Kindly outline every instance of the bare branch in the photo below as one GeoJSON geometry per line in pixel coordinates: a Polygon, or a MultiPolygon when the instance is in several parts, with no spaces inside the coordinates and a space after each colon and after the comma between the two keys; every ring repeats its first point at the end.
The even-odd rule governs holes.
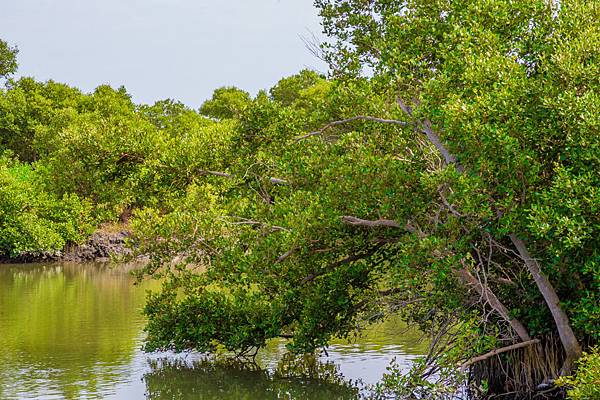
{"type": "MultiPolygon", "coordinates": [[[[443,143],[439,135],[433,131],[431,121],[427,119],[420,121],[416,121],[421,125],[421,130],[427,137],[431,144],[433,144],[443,157],[447,165],[455,165],[455,167],[460,173],[464,172],[464,167],[459,163],[454,155],[450,153],[443,143]]],[[[413,110],[411,106],[398,97],[397,102],[402,110],[413,119],[413,110]]]]}
{"type": "Polygon", "coordinates": [[[232,175],[228,173],[215,171],[205,170],[198,170],[197,173],[202,176],[205,175],[210,175],[228,178],[232,178],[233,177],[232,175]]]}
{"type": "Polygon", "coordinates": [[[395,228],[404,229],[409,232],[417,235],[421,239],[425,238],[425,234],[409,222],[403,225],[393,220],[384,219],[374,220],[367,220],[359,218],[352,216],[342,216],[342,222],[349,225],[368,228],[376,228],[380,227],[395,228]]]}
{"type": "Polygon", "coordinates": [[[467,269],[465,260],[461,260],[463,267],[462,269],[456,271],[456,273],[464,283],[473,287],[482,298],[486,300],[489,305],[506,321],[507,321],[517,334],[522,341],[532,340],[525,326],[517,319],[511,317],[509,311],[490,289],[471,274],[467,269]]]}
{"type": "MultiPolygon", "coordinates": [[[[198,170],[196,171],[198,175],[203,176],[209,175],[222,177],[227,178],[234,178],[234,176],[228,173],[224,172],[215,171],[207,170],[198,170]]],[[[269,180],[271,183],[281,185],[287,185],[288,183],[287,181],[279,178],[270,177],[269,180]]]]}
{"type": "Polygon", "coordinates": [[[394,124],[402,126],[406,126],[410,125],[407,122],[398,120],[387,119],[369,116],[363,116],[361,115],[337,121],[331,122],[327,124],[317,131],[311,132],[302,136],[296,138],[295,141],[298,142],[307,138],[314,136],[322,135],[326,131],[336,126],[345,124],[360,120],[376,122],[390,124],[394,124]]]}
{"type": "Polygon", "coordinates": [[[292,255],[298,248],[294,248],[279,256],[275,263],[276,264],[278,264],[284,261],[292,255]]]}
{"type": "Polygon", "coordinates": [[[433,130],[431,126],[431,122],[427,119],[422,122],[422,131],[427,137],[431,143],[435,146],[445,159],[446,164],[455,166],[456,170],[460,172],[464,172],[464,167],[457,160],[455,156],[450,153],[442,142],[440,137],[433,130]]]}
{"type": "Polygon", "coordinates": [[[270,182],[274,184],[285,185],[289,184],[288,183],[287,181],[282,179],[276,178],[271,177],[270,179],[269,177],[270,182]]]}
{"type": "Polygon", "coordinates": [[[533,339],[497,349],[491,351],[480,356],[472,358],[461,365],[461,371],[463,371],[469,366],[492,357],[499,354],[510,351],[530,346],[536,344],[540,343],[540,339],[533,339]]]}
{"type": "Polygon", "coordinates": [[[323,50],[319,39],[315,33],[309,30],[308,31],[311,37],[307,37],[300,34],[300,38],[304,44],[306,49],[315,57],[320,60],[326,63],[328,62],[323,50]]]}
{"type": "Polygon", "coordinates": [[[351,216],[343,216],[342,221],[348,225],[365,227],[370,228],[382,227],[401,228],[406,228],[406,226],[403,226],[397,222],[392,220],[383,219],[375,220],[366,220],[351,216]]]}
{"type": "Polygon", "coordinates": [[[450,212],[455,216],[459,218],[465,217],[464,216],[456,210],[453,205],[449,203],[445,196],[443,192],[443,188],[441,186],[438,190],[438,192],[443,203],[450,212]]]}
{"type": "Polygon", "coordinates": [[[272,225],[259,221],[252,220],[240,217],[237,217],[233,216],[229,218],[235,218],[239,220],[240,221],[234,222],[228,222],[232,225],[250,225],[255,226],[266,227],[270,228],[272,232],[285,231],[290,232],[290,229],[284,227],[272,225]]]}

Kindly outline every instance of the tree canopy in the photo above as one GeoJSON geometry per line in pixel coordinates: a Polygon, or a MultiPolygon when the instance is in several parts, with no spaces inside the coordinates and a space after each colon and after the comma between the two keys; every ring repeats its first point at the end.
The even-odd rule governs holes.
{"type": "MultiPolygon", "coordinates": [[[[466,370],[474,389],[488,394],[531,390],[573,370],[578,357],[600,341],[600,211],[600,135],[600,7],[590,1],[422,0],[316,0],[328,41],[322,47],[331,69],[329,78],[309,70],[281,80],[276,86],[253,97],[234,86],[219,89],[197,112],[171,100],[140,106],[133,103],[125,90],[102,86],[90,95],[54,82],[39,83],[27,78],[11,82],[0,94],[0,145],[8,151],[0,168],[0,178],[11,184],[0,188],[0,200],[34,186],[56,202],[72,198],[70,209],[98,223],[132,210],[133,246],[151,260],[138,275],[160,278],[164,287],[150,296],[144,311],[148,317],[146,349],[211,350],[221,346],[244,356],[273,338],[286,337],[293,352],[309,352],[326,346],[332,338],[353,335],[367,325],[394,313],[432,336],[431,351],[407,377],[391,370],[380,388],[398,395],[417,395],[424,386],[444,393],[464,382],[466,370]],[[26,187],[15,177],[27,170],[26,187]]],[[[59,225],[55,210],[42,204],[28,210],[59,225]]],[[[7,213],[0,213],[0,228],[19,226],[7,213]]],[[[0,251],[18,253],[17,240],[4,244],[0,251]]],[[[81,240],[71,232],[60,240],[81,240]]]]}
{"type": "Polygon", "coordinates": [[[17,71],[17,65],[16,56],[18,52],[17,47],[12,47],[6,42],[0,39],[0,78],[3,78],[17,71]]]}
{"type": "Polygon", "coordinates": [[[517,342],[530,343],[544,361],[553,358],[535,343],[559,343],[556,357],[538,373],[491,382],[492,390],[508,390],[512,378],[532,389],[545,379],[571,372],[583,346],[599,341],[598,206],[598,108],[598,7],[590,2],[424,1],[390,1],[317,1],[330,40],[324,47],[336,80],[296,85],[302,76],[281,83],[296,90],[297,95],[259,95],[239,118],[226,171],[228,178],[195,183],[173,213],[140,212],[136,228],[153,239],[143,242],[157,257],[146,272],[170,277],[163,291],[154,295],[148,303],[148,349],[168,347],[210,350],[217,343],[241,353],[276,336],[289,337],[292,350],[307,351],[326,345],[332,337],[347,335],[390,312],[401,313],[408,321],[447,340],[437,341],[442,353],[432,370],[517,342]],[[186,266],[172,267],[165,261],[186,250],[186,266]],[[170,246],[152,247],[159,237],[175,237],[170,246]],[[273,176],[285,184],[273,183],[273,176]]]}

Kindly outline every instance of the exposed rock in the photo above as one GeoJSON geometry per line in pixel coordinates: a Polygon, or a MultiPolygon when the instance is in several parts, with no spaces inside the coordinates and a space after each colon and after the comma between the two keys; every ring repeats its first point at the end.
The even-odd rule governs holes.
{"type": "Polygon", "coordinates": [[[0,263],[38,263],[64,261],[75,262],[108,262],[112,256],[124,256],[129,255],[133,252],[125,244],[126,238],[130,236],[130,232],[124,230],[116,232],[109,232],[100,230],[92,235],[85,244],[77,245],[68,245],[63,251],[34,253],[24,253],[16,257],[4,257],[0,255],[0,263]]]}
{"type": "Polygon", "coordinates": [[[125,243],[126,238],[130,236],[130,233],[126,231],[114,232],[104,232],[100,231],[93,234],[87,242],[80,245],[70,246],[59,259],[65,261],[81,262],[98,261],[109,261],[111,256],[121,256],[131,254],[131,249],[128,248],[125,243]]]}

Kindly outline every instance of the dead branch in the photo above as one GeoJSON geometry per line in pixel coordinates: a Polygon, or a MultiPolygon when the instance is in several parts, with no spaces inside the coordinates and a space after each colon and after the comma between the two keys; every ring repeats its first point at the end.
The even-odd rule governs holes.
{"type": "Polygon", "coordinates": [[[294,248],[279,256],[275,263],[276,264],[278,264],[284,261],[292,255],[298,248],[294,248]]]}
{"type": "Polygon", "coordinates": [[[198,170],[197,173],[202,176],[209,175],[217,176],[221,177],[230,178],[234,177],[232,175],[228,173],[215,171],[205,170],[198,170]]]}
{"type": "Polygon", "coordinates": [[[307,30],[311,37],[307,37],[300,34],[300,38],[304,44],[306,49],[316,58],[328,64],[327,58],[321,46],[321,42],[315,33],[309,30],[307,30]]]}
{"type": "Polygon", "coordinates": [[[465,216],[463,215],[456,210],[453,205],[449,203],[445,196],[443,192],[443,187],[439,187],[441,188],[438,188],[438,192],[443,203],[446,207],[452,214],[458,218],[461,218],[465,216]]]}
{"type": "Polygon", "coordinates": [[[403,226],[397,222],[392,220],[383,219],[375,220],[366,220],[351,216],[343,216],[342,221],[348,225],[365,227],[370,228],[384,227],[399,228],[406,228],[406,226],[403,226]]]}
{"type": "Polygon", "coordinates": [[[288,183],[287,181],[282,179],[272,177],[268,179],[270,180],[270,182],[274,184],[283,185],[287,185],[288,183]]]}
{"type": "Polygon", "coordinates": [[[499,354],[510,351],[536,344],[540,343],[540,339],[534,339],[526,341],[493,350],[480,356],[475,357],[470,359],[461,365],[461,371],[463,371],[469,366],[492,357],[499,354]]]}
{"type": "Polygon", "coordinates": [[[506,321],[507,321],[517,334],[522,341],[532,340],[527,330],[521,322],[515,318],[511,318],[509,311],[490,289],[471,274],[467,268],[465,260],[461,260],[463,267],[462,269],[456,270],[456,273],[463,282],[473,287],[482,298],[506,321]]]}
{"type": "Polygon", "coordinates": [[[327,124],[318,130],[298,137],[295,140],[295,143],[313,136],[322,135],[326,131],[336,126],[350,123],[359,120],[376,122],[390,124],[394,124],[407,127],[408,123],[404,121],[381,118],[369,116],[361,116],[357,116],[332,122],[327,124]]]}
{"type": "Polygon", "coordinates": [[[425,238],[426,236],[421,230],[414,226],[409,222],[403,225],[393,220],[384,219],[374,220],[368,220],[359,218],[352,216],[342,216],[341,218],[344,223],[349,225],[368,228],[376,228],[380,227],[404,229],[409,232],[417,235],[421,239],[425,238]]]}
{"type": "MultiPolygon", "coordinates": [[[[198,175],[203,176],[209,175],[222,177],[227,178],[234,178],[234,176],[228,173],[216,171],[206,170],[198,170],[196,171],[198,175]]],[[[269,180],[272,183],[278,185],[287,185],[288,183],[286,180],[278,178],[270,177],[269,180]]]]}
{"type": "Polygon", "coordinates": [[[275,232],[284,231],[290,232],[290,229],[283,227],[274,225],[270,225],[266,223],[259,221],[252,220],[240,217],[232,217],[230,218],[235,218],[239,220],[240,221],[234,222],[229,222],[229,224],[234,225],[247,225],[265,227],[270,228],[271,232],[275,232]]]}

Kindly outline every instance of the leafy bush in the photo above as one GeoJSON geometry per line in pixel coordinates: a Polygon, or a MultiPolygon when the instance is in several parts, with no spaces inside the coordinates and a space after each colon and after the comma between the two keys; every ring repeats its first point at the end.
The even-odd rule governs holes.
{"type": "Polygon", "coordinates": [[[18,51],[15,47],[11,47],[4,41],[0,39],[0,79],[15,72],[17,68],[16,55],[18,51]]]}
{"type": "Polygon", "coordinates": [[[42,186],[36,182],[35,173],[29,165],[19,163],[5,156],[0,159],[0,255],[15,257],[26,254],[36,254],[61,250],[69,242],[81,242],[93,229],[93,221],[90,216],[92,207],[90,203],[81,199],[75,194],[66,194],[61,197],[57,197],[43,190],[42,186]]]}
{"type": "Polygon", "coordinates": [[[570,400],[585,400],[600,399],[600,348],[597,347],[584,354],[578,362],[577,376],[562,377],[556,381],[558,385],[568,387],[567,395],[570,400]]]}

